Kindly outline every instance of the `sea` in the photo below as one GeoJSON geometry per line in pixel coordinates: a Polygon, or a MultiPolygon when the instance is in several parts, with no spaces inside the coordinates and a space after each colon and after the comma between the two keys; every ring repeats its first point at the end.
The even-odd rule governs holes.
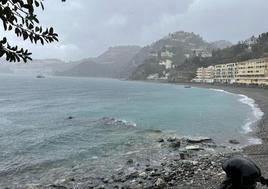
{"type": "Polygon", "coordinates": [[[211,137],[217,144],[229,145],[228,141],[234,139],[240,141],[240,146],[261,143],[259,139],[253,138],[250,134],[263,114],[254,101],[246,96],[234,94],[221,90],[197,88],[186,88],[182,85],[154,83],[97,78],[78,78],[56,77],[37,78],[33,76],[0,75],[0,186],[20,186],[24,184],[35,184],[40,183],[45,184],[58,182],[62,179],[74,177],[89,177],[99,175],[108,175],[115,170],[121,169],[129,158],[139,161],[148,161],[162,155],[159,145],[156,141],[159,137],[173,136],[180,137],[211,137]]]}

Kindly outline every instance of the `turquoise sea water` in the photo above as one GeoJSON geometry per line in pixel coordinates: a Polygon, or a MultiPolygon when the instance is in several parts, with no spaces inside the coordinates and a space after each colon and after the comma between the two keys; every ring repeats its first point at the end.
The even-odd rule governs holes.
{"type": "Polygon", "coordinates": [[[250,124],[254,122],[260,117],[261,113],[249,98],[220,91],[196,88],[187,89],[182,86],[176,85],[134,82],[105,79],[79,78],[52,78],[38,79],[34,77],[16,76],[0,76],[1,81],[0,88],[0,184],[40,183],[48,183],[67,176],[73,176],[89,174],[107,174],[113,169],[120,168],[127,158],[146,159],[154,157],[160,150],[155,141],[159,135],[158,130],[162,131],[161,135],[192,136],[204,136],[213,138],[217,143],[226,143],[230,139],[238,139],[245,145],[253,140],[244,133],[250,130],[250,124]],[[74,119],[67,119],[70,115],[74,119]]]}

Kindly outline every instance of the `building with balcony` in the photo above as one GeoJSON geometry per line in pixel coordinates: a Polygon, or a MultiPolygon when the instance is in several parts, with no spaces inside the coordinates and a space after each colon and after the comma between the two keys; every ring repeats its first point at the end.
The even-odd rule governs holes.
{"type": "Polygon", "coordinates": [[[196,76],[197,77],[192,80],[195,82],[200,82],[209,83],[213,83],[214,81],[214,66],[209,66],[211,67],[204,68],[202,67],[197,69],[196,76]]]}
{"type": "Polygon", "coordinates": [[[236,83],[243,84],[249,84],[264,85],[268,85],[268,58],[263,58],[259,59],[254,59],[241,62],[237,65],[236,83]]]}
{"type": "Polygon", "coordinates": [[[232,84],[236,82],[237,67],[237,63],[229,63],[227,64],[223,64],[215,65],[214,68],[214,82],[221,83],[225,83],[232,84]]]}
{"type": "Polygon", "coordinates": [[[253,59],[241,62],[224,64],[214,65],[216,66],[211,66],[207,68],[198,68],[197,71],[196,75],[197,75],[195,79],[192,80],[195,82],[203,82],[210,83],[213,79],[213,82],[217,83],[236,84],[234,83],[240,84],[244,84],[248,85],[252,84],[259,85],[268,85],[268,58],[261,58],[259,59],[253,59]]]}

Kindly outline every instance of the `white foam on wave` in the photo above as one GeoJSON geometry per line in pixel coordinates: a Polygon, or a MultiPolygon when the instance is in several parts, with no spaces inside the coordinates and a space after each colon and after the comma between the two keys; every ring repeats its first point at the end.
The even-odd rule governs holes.
{"type": "MultiPolygon", "coordinates": [[[[240,102],[247,105],[252,109],[253,117],[254,118],[248,118],[248,119],[245,125],[242,127],[245,133],[249,133],[253,131],[253,129],[252,127],[260,120],[261,120],[264,114],[261,110],[257,104],[256,104],[254,99],[250,98],[247,96],[242,94],[238,94],[239,98],[240,96],[239,100],[240,102]]],[[[252,137],[248,139],[249,144],[257,145],[258,144],[262,144],[262,140],[258,138],[254,138],[252,137]]],[[[237,95],[229,92],[221,89],[215,89],[211,88],[210,90],[216,91],[218,92],[222,92],[228,94],[237,95]]]]}
{"type": "Polygon", "coordinates": [[[262,140],[259,138],[252,138],[254,137],[250,138],[249,137],[248,142],[253,145],[257,145],[262,144],[262,140]]]}
{"type": "MultiPolygon", "coordinates": [[[[246,96],[246,95],[241,94],[237,95],[240,97],[239,101],[244,104],[249,105],[247,106],[251,107],[254,117],[250,119],[250,118],[248,119],[246,124],[243,127],[243,128],[246,134],[247,133],[252,132],[253,130],[252,126],[260,120],[261,120],[264,114],[255,102],[255,100],[246,96]]],[[[259,144],[261,143],[261,139],[251,138],[250,140],[249,138],[249,143],[252,144],[259,144]]]]}
{"type": "Polygon", "coordinates": [[[255,100],[248,97],[244,95],[240,94],[239,95],[241,98],[238,100],[244,104],[246,104],[251,107],[255,118],[256,118],[256,121],[260,120],[263,116],[264,114],[255,102],[255,100]]]}
{"type": "Polygon", "coordinates": [[[227,91],[220,89],[215,89],[211,88],[208,90],[217,91],[215,92],[220,92],[228,94],[232,94],[232,95],[234,94],[227,91]]]}
{"type": "Polygon", "coordinates": [[[124,123],[126,125],[130,125],[134,127],[138,126],[137,125],[136,123],[132,121],[128,121],[123,119],[118,119],[117,121],[124,123]]]}

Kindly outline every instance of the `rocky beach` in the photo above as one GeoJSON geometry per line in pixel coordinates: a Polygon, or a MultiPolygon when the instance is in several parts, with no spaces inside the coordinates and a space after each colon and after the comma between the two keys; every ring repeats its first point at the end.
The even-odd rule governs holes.
{"type": "MultiPolygon", "coordinates": [[[[257,123],[257,127],[255,128],[254,132],[250,133],[251,135],[256,136],[262,140],[262,144],[256,145],[251,145],[246,147],[242,149],[242,154],[250,158],[251,159],[261,168],[263,176],[266,178],[268,177],[268,122],[268,89],[264,88],[250,87],[243,87],[239,86],[239,87],[227,85],[218,85],[198,84],[194,84],[193,86],[206,88],[221,89],[232,93],[245,95],[255,100],[256,105],[257,104],[264,114],[264,115],[261,120],[257,123]]],[[[266,188],[261,186],[260,186],[257,188],[266,188]]]]}
{"type": "Polygon", "coordinates": [[[166,149],[170,152],[156,162],[150,162],[151,160],[144,162],[139,162],[133,159],[130,159],[125,162],[124,168],[115,171],[114,174],[108,177],[101,177],[103,176],[88,178],[67,178],[56,183],[47,185],[29,185],[25,188],[47,189],[72,189],[70,188],[83,189],[88,188],[95,189],[116,188],[127,189],[136,188],[134,189],[143,188],[151,189],[172,188],[184,189],[187,188],[203,188],[210,189],[217,188],[224,179],[225,178],[225,174],[221,167],[224,161],[229,158],[235,156],[242,156],[242,149],[233,146],[233,147],[220,146],[214,143],[213,139],[207,138],[182,138],[172,137],[164,138],[160,137],[155,142],[159,144],[164,149],[166,149]]]}

